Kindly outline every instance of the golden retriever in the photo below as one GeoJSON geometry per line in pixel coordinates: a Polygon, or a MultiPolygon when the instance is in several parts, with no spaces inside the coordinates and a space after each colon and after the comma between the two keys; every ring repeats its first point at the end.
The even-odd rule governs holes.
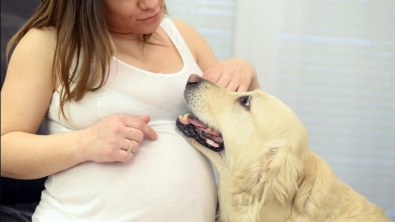
{"type": "Polygon", "coordinates": [[[191,75],[186,86],[184,97],[193,116],[189,115],[180,116],[176,124],[185,137],[194,147],[207,156],[219,173],[218,191],[219,209],[217,216],[217,221],[226,222],[355,222],[372,222],[391,221],[379,207],[367,201],[364,197],[336,178],[330,166],[321,158],[309,149],[308,137],[306,129],[293,111],[278,99],[260,90],[243,93],[231,92],[210,81],[195,75],[191,75]]]}

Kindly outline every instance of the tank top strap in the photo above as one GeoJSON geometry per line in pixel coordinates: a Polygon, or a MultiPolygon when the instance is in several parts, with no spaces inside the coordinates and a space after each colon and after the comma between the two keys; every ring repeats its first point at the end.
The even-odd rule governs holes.
{"type": "Polygon", "coordinates": [[[161,23],[161,26],[166,32],[171,39],[173,43],[178,50],[179,51],[185,55],[187,60],[190,62],[192,61],[195,62],[194,56],[192,54],[183,38],[174,24],[172,20],[168,18],[164,18],[161,23]]]}

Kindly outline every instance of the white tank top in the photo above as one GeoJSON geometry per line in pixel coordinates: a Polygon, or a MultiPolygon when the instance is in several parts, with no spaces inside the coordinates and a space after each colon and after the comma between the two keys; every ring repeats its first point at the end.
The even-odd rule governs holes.
{"type": "Polygon", "coordinates": [[[212,166],[208,160],[188,143],[176,130],[175,122],[179,115],[187,111],[183,98],[184,87],[190,74],[203,74],[180,34],[170,19],[164,19],[161,25],[176,47],[183,61],[183,69],[175,74],[162,74],[148,72],[129,65],[115,58],[111,61],[109,79],[106,85],[98,91],[87,93],[81,101],[67,103],[64,108],[69,121],[58,115],[59,103],[59,92],[54,92],[48,112],[47,119],[49,133],[53,134],[83,129],[91,126],[104,118],[114,115],[142,116],[148,114],[151,118],[149,125],[156,131],[159,137],[156,141],[146,139],[141,142],[139,151],[135,153],[133,159],[127,163],[105,163],[85,162],[63,171],[50,176],[45,183],[45,189],[42,193],[41,201],[33,216],[33,222],[42,221],[55,222],[66,221],[97,222],[122,221],[155,222],[167,221],[172,222],[200,222],[204,221],[211,222],[215,220],[216,200],[216,190],[215,179],[212,166]]]}

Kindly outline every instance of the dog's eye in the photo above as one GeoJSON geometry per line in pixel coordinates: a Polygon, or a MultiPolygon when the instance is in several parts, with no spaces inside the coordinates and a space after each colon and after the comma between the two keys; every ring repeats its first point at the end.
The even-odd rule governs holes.
{"type": "Polygon", "coordinates": [[[239,100],[242,105],[248,108],[250,107],[250,96],[242,96],[244,97],[240,97],[239,100]]]}

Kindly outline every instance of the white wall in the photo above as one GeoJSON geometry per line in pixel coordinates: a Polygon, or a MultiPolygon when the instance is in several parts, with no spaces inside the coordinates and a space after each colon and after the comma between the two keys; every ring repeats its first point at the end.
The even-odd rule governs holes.
{"type": "Polygon", "coordinates": [[[234,24],[236,12],[236,0],[166,0],[166,3],[170,17],[182,20],[193,26],[199,33],[203,35],[206,40],[209,43],[218,59],[221,60],[232,57],[233,51],[234,29],[234,24]]]}

